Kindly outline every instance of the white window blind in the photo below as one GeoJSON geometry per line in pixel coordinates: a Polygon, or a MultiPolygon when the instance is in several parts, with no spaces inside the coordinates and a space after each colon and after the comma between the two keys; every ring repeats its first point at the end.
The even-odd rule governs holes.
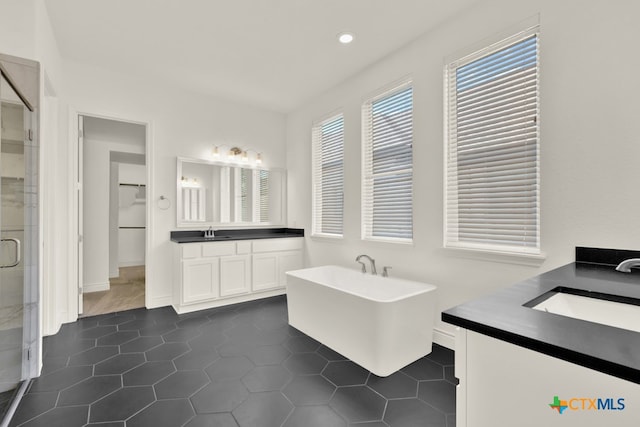
{"type": "Polygon", "coordinates": [[[413,167],[412,145],[413,139],[413,94],[411,82],[406,82],[365,102],[362,108],[363,144],[362,227],[363,239],[405,242],[412,242],[413,167]]]}
{"type": "Polygon", "coordinates": [[[253,222],[252,199],[252,179],[253,171],[248,169],[242,169],[240,174],[241,178],[241,221],[246,222],[253,222]]]}
{"type": "Polygon", "coordinates": [[[261,170],[257,170],[259,194],[258,217],[260,222],[269,222],[269,171],[260,169],[261,170]]]}
{"type": "Polygon", "coordinates": [[[539,231],[539,170],[538,35],[536,27],[448,65],[446,71],[448,132],[445,246],[514,253],[540,254],[539,231]]]}
{"type": "Polygon", "coordinates": [[[339,237],[343,235],[343,209],[344,141],[344,124],[343,115],[339,114],[321,122],[313,127],[312,131],[313,159],[313,207],[312,212],[313,218],[312,231],[313,235],[321,235],[339,237]]]}

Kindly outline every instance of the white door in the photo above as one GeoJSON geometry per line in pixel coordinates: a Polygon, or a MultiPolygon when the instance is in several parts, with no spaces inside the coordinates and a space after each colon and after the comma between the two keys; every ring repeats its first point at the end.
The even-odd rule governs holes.
{"type": "MultiPolygon", "coordinates": [[[[31,124],[32,112],[15,90],[5,79],[5,75],[0,73],[0,269],[0,393],[8,392],[7,397],[11,396],[21,380],[33,376],[33,359],[30,354],[35,348],[37,326],[35,322],[37,312],[38,254],[37,250],[38,234],[36,214],[38,210],[37,178],[37,160],[33,158],[36,152],[31,124]]],[[[0,422],[3,415],[0,411],[0,422]]]]}
{"type": "Polygon", "coordinates": [[[78,313],[79,315],[83,313],[83,232],[83,193],[82,189],[83,177],[83,147],[84,141],[83,116],[78,116],[78,137],[77,160],[77,170],[76,193],[77,212],[78,222],[77,237],[78,265],[77,272],[78,294],[78,313]]]}

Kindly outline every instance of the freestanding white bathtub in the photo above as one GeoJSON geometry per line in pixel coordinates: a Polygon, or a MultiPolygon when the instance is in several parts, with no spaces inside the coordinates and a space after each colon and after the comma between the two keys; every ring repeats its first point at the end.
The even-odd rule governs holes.
{"type": "Polygon", "coordinates": [[[377,276],[338,266],[329,265],[287,272],[287,296],[289,324],[355,362],[378,376],[385,377],[431,352],[436,292],[436,286],[400,279],[377,276]]]}

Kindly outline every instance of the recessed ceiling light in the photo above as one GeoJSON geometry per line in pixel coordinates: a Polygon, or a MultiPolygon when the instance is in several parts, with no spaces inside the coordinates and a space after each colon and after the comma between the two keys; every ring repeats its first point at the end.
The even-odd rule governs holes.
{"type": "Polygon", "coordinates": [[[341,42],[339,43],[348,44],[352,42],[354,38],[353,34],[345,32],[338,35],[338,40],[341,42]]]}

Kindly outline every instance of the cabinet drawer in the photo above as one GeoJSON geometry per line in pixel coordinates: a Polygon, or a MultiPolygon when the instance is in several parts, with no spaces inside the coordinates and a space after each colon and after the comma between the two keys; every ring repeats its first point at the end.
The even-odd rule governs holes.
{"type": "Polygon", "coordinates": [[[190,244],[182,244],[181,247],[182,251],[181,253],[182,259],[192,259],[201,257],[201,244],[197,243],[190,244]]]}
{"type": "Polygon", "coordinates": [[[235,255],[236,251],[236,242],[226,242],[222,243],[214,242],[209,243],[202,244],[202,257],[210,257],[230,255],[235,255]]]}
{"type": "Polygon", "coordinates": [[[250,254],[251,252],[251,242],[249,241],[238,241],[237,243],[236,241],[237,247],[237,254],[240,255],[250,254]]]}
{"type": "Polygon", "coordinates": [[[303,238],[275,238],[269,239],[257,240],[253,241],[253,253],[266,252],[271,252],[282,251],[295,250],[302,249],[303,243],[303,238]]]}

